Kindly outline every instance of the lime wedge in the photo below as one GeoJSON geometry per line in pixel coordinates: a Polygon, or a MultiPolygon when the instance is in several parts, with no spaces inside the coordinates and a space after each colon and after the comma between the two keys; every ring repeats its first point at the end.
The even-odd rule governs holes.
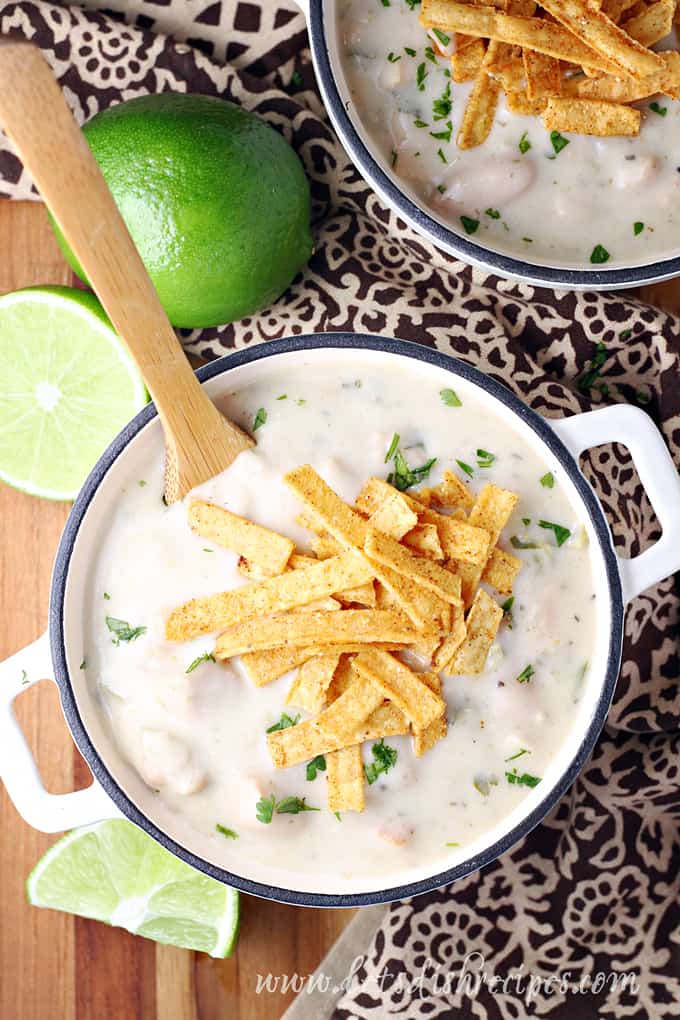
{"type": "Polygon", "coordinates": [[[38,863],[27,880],[28,901],[34,906],[47,907],[102,921],[156,941],[206,953],[221,959],[231,953],[237,940],[239,924],[239,893],[194,869],[169,853],[139,828],[126,820],[117,819],[74,830],[55,844],[38,863]]]}
{"type": "Polygon", "coordinates": [[[94,463],[122,427],[147,403],[148,397],[140,374],[94,296],[87,293],[64,287],[43,287],[24,290],[0,296],[0,479],[29,494],[60,500],[74,498],[94,463]]]}

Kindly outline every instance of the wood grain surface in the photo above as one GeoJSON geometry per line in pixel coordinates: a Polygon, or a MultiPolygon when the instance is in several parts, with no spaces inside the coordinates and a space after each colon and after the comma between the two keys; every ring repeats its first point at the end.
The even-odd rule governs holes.
{"type": "MultiPolygon", "coordinates": [[[[242,927],[238,948],[232,959],[222,961],[157,945],[107,926],[55,912],[30,908],[25,901],[24,880],[35,863],[56,838],[36,833],[19,818],[0,785],[0,1020],[241,1020],[278,1020],[293,994],[256,994],[257,974],[311,974],[352,915],[352,911],[315,910],[285,906],[243,896],[242,927]]],[[[29,643],[46,628],[51,563],[69,508],[67,504],[49,502],[22,495],[0,484],[0,660],[29,643]]],[[[34,284],[75,282],[60,255],[41,204],[0,202],[0,293],[34,284]]],[[[89,784],[89,773],[67,733],[53,684],[37,684],[17,699],[16,709],[49,790],[64,793],[89,784]]],[[[680,313],[680,281],[644,288],[641,298],[680,313]]]]}

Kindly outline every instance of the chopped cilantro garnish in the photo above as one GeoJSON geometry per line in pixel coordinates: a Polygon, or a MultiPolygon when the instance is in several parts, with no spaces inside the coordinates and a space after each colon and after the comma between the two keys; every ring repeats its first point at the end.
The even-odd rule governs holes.
{"type": "Polygon", "coordinates": [[[522,517],[522,522],[525,526],[529,526],[531,523],[531,518],[524,516],[526,517],[522,517]]]}
{"type": "Polygon", "coordinates": [[[511,615],[512,608],[515,600],[515,596],[509,596],[501,605],[502,610],[505,617],[511,615]]]}
{"type": "Polygon", "coordinates": [[[500,214],[499,210],[492,208],[487,208],[484,214],[495,220],[500,219],[500,214]]]}
{"type": "Polygon", "coordinates": [[[597,244],[593,249],[590,256],[590,262],[593,264],[604,264],[610,259],[610,253],[601,244],[597,244]]]}
{"type": "Polygon", "coordinates": [[[26,686],[29,682],[28,672],[24,669],[22,669],[22,677],[21,684],[26,686]]]}
{"type": "Polygon", "coordinates": [[[412,57],[416,57],[416,50],[412,48],[408,47],[404,47],[404,50],[406,54],[412,57]]]}
{"type": "Polygon", "coordinates": [[[138,481],[139,488],[140,487],[144,487],[148,484],[147,483],[144,479],[138,481]]]}
{"type": "Polygon", "coordinates": [[[444,194],[446,190],[445,186],[441,184],[437,186],[437,190],[440,194],[444,194]]]}
{"type": "Polygon", "coordinates": [[[111,595],[107,592],[104,592],[103,594],[103,598],[106,600],[110,600],[111,599],[111,595]]]}
{"type": "Polygon", "coordinates": [[[394,63],[400,60],[401,59],[401,55],[396,55],[392,52],[390,52],[387,58],[390,63],[394,63]]]}
{"type": "Polygon", "coordinates": [[[588,368],[577,381],[577,385],[579,390],[584,393],[588,393],[597,380],[600,374],[600,370],[607,358],[607,352],[604,343],[598,342],[595,353],[588,368]]]}
{"type": "Polygon", "coordinates": [[[437,132],[430,131],[429,134],[434,138],[438,140],[442,140],[448,143],[451,141],[452,131],[452,123],[450,120],[447,122],[447,126],[445,130],[437,132]]]}
{"type": "Polygon", "coordinates": [[[387,452],[384,459],[384,463],[386,464],[393,459],[396,452],[399,446],[400,440],[400,435],[395,432],[387,452]]]}
{"type": "Polygon", "coordinates": [[[424,91],[425,87],[425,80],[428,74],[424,61],[418,65],[416,72],[416,81],[417,87],[419,91],[424,91]]]}
{"type": "Polygon", "coordinates": [[[336,812],[333,812],[337,820],[340,822],[342,821],[341,815],[339,811],[334,811],[336,812]]]}
{"type": "Polygon", "coordinates": [[[530,681],[535,674],[535,670],[531,664],[528,664],[516,678],[519,683],[525,683],[530,681]]]}
{"type": "Polygon", "coordinates": [[[553,130],[550,134],[550,140],[555,153],[558,154],[570,143],[570,140],[561,135],[559,131],[553,130]]]}
{"type": "Polygon", "coordinates": [[[518,774],[516,769],[512,769],[514,771],[505,773],[507,779],[510,784],[523,785],[533,788],[538,785],[541,781],[540,777],[536,777],[526,773],[518,774]]]}
{"type": "Polygon", "coordinates": [[[447,164],[448,162],[441,148],[441,147],[437,150],[437,154],[440,159],[443,163],[447,164]]]}
{"type": "Polygon", "coordinates": [[[425,48],[425,55],[427,59],[436,64],[437,62],[437,58],[433,49],[430,45],[425,48]]]}
{"type": "Polygon", "coordinates": [[[462,406],[462,402],[454,390],[449,388],[445,388],[440,391],[440,396],[442,400],[447,406],[456,407],[462,406]]]}
{"type": "Polygon", "coordinates": [[[323,754],[317,756],[307,763],[306,770],[306,780],[311,781],[316,780],[317,772],[322,771],[326,771],[326,760],[323,754]]]}
{"type": "Polygon", "coordinates": [[[260,427],[266,423],[267,419],[267,414],[266,410],[261,406],[256,413],[253,424],[252,429],[253,432],[260,428],[260,427]]]}
{"type": "Polygon", "coordinates": [[[421,2],[421,0],[406,0],[406,2],[412,12],[421,2]]]}
{"type": "Polygon", "coordinates": [[[372,751],[373,761],[368,765],[364,765],[364,770],[367,782],[371,785],[378,779],[380,775],[389,771],[396,763],[398,754],[397,750],[384,742],[384,739],[381,739],[372,745],[372,751]]]}
{"type": "Polygon", "coordinates": [[[114,636],[113,641],[114,645],[118,645],[122,642],[130,642],[135,640],[146,632],[146,626],[131,627],[129,623],[122,620],[107,616],[105,619],[108,629],[114,636]]]}
{"type": "Polygon", "coordinates": [[[381,0],[382,6],[385,7],[390,7],[391,5],[390,0],[381,0]]]}
{"type": "Polygon", "coordinates": [[[450,37],[440,30],[434,27],[433,32],[440,43],[445,47],[450,44],[450,37]]]}
{"type": "Polygon", "coordinates": [[[267,728],[266,733],[276,732],[297,725],[301,718],[299,714],[293,718],[285,712],[283,712],[278,722],[267,728]]]}
{"type": "Polygon", "coordinates": [[[287,398],[287,394],[281,394],[276,398],[278,402],[279,401],[286,400],[287,398]]]}
{"type": "Polygon", "coordinates": [[[256,819],[264,824],[270,824],[274,813],[281,814],[296,814],[308,811],[317,811],[321,809],[308,806],[305,798],[290,796],[277,801],[274,792],[269,797],[260,799],[257,803],[256,808],[256,819]]]}
{"type": "Polygon", "coordinates": [[[539,520],[538,526],[546,530],[550,530],[554,533],[558,547],[563,545],[571,535],[570,529],[556,523],[543,520],[539,520]]]}
{"type": "Polygon", "coordinates": [[[451,93],[451,84],[449,80],[441,97],[434,100],[432,106],[434,121],[446,119],[450,114],[452,108],[451,93]]]}
{"type": "Polygon", "coordinates": [[[425,128],[429,126],[428,123],[423,121],[419,119],[415,119],[417,120],[414,120],[414,126],[418,128],[425,128]]]}
{"type": "Polygon", "coordinates": [[[477,466],[480,468],[487,468],[491,466],[496,459],[495,455],[483,449],[479,448],[476,452],[477,460],[477,466]]]}
{"type": "Polygon", "coordinates": [[[521,748],[519,751],[505,759],[505,762],[509,762],[515,760],[520,757],[526,754],[531,753],[525,748],[521,748]]]}
{"type": "Polygon", "coordinates": [[[532,148],[531,143],[527,136],[526,130],[522,135],[518,144],[518,146],[520,153],[525,154],[532,148]]]}
{"type": "Polygon", "coordinates": [[[418,468],[410,468],[400,449],[397,447],[393,456],[395,470],[388,475],[388,483],[394,485],[398,490],[402,492],[411,487],[426,479],[437,458],[431,458],[418,468]]]}
{"type": "Polygon", "coordinates": [[[194,671],[198,666],[204,662],[211,662],[215,663],[215,658],[213,654],[208,652],[205,652],[195,658],[190,664],[184,673],[188,674],[194,671]]]}
{"type": "Polygon", "coordinates": [[[555,481],[553,473],[549,471],[540,478],[540,484],[544,487],[551,489],[554,487],[555,481]]]}
{"type": "Polygon", "coordinates": [[[634,236],[638,236],[639,234],[643,232],[645,224],[641,221],[636,221],[633,225],[634,236]]]}
{"type": "Polygon", "coordinates": [[[668,109],[667,107],[661,107],[658,102],[654,101],[655,102],[650,103],[650,109],[658,115],[664,117],[667,115],[668,109]]]}
{"type": "Polygon", "coordinates": [[[531,549],[538,549],[539,545],[534,542],[529,542],[521,540],[518,536],[511,536],[510,541],[513,548],[518,549],[530,550],[531,549]]]}
{"type": "Polygon", "coordinates": [[[260,799],[256,805],[256,819],[264,824],[270,824],[272,820],[273,815],[276,804],[276,799],[274,794],[272,793],[269,797],[260,799]]]}
{"type": "Polygon", "coordinates": [[[80,670],[85,670],[87,667],[87,659],[83,658],[80,665],[80,670]]]}
{"type": "Polygon", "coordinates": [[[467,463],[460,460],[456,460],[456,462],[463,472],[469,476],[469,477],[473,477],[473,468],[467,463]]]}
{"type": "Polygon", "coordinates": [[[460,218],[462,224],[467,234],[470,235],[474,234],[477,230],[479,226],[479,220],[468,217],[464,215],[461,215],[460,218]]]}
{"type": "Polygon", "coordinates": [[[229,839],[238,839],[238,834],[232,829],[226,827],[218,823],[215,827],[216,831],[224,836],[229,839]]]}

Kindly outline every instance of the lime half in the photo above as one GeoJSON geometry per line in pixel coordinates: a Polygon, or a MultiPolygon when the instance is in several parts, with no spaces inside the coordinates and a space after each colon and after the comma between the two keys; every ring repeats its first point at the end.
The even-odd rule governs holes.
{"type": "Polygon", "coordinates": [[[122,427],[147,403],[148,397],[141,376],[96,299],[88,293],[65,287],[38,287],[0,296],[0,480],[33,495],[62,500],[74,498],[94,463],[122,427]]]}
{"type": "Polygon", "coordinates": [[[231,953],[237,940],[239,924],[239,893],[194,869],[169,853],[136,826],[125,820],[110,820],[72,831],[53,846],[38,863],[27,880],[28,901],[34,906],[47,907],[102,921],[156,941],[206,953],[222,959],[231,953]]]}

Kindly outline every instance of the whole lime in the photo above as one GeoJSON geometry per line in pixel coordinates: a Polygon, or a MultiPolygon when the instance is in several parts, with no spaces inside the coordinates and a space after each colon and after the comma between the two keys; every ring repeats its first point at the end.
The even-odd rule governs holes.
{"type": "MultiPolygon", "coordinates": [[[[267,306],[284,291],[312,253],[309,185],[298,156],[281,135],[260,118],[227,101],[205,96],[164,93],[129,100],[98,114],[83,126],[84,134],[110,188],[172,324],[190,328],[222,324],[247,316],[267,306]]],[[[56,225],[58,243],[74,271],[87,283],[86,277],[56,225]]]]}

